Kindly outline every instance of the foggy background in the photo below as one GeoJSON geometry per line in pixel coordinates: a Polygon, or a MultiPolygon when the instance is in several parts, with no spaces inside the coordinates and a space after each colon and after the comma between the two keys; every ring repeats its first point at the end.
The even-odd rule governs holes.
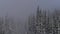
{"type": "Polygon", "coordinates": [[[31,13],[35,13],[38,5],[41,7],[39,8],[46,9],[53,9],[57,7],[58,8],[60,8],[59,6],[60,6],[59,2],[60,4],[60,0],[0,0],[0,16],[3,16],[4,17],[8,11],[8,16],[11,16],[15,18],[15,19],[19,19],[20,21],[19,25],[20,24],[19,26],[20,30],[19,29],[20,33],[21,34],[25,34],[22,32],[25,32],[24,23],[25,25],[25,20],[27,20],[29,14],[30,16],[31,13]]]}

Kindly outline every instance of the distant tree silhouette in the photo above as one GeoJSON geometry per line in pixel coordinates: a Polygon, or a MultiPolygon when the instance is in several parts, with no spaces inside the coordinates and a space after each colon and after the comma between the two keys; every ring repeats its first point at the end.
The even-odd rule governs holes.
{"type": "MultiPolygon", "coordinates": [[[[29,24],[28,23],[28,28],[29,30],[28,31],[35,32],[35,34],[60,34],[59,31],[60,33],[60,11],[55,9],[53,12],[54,13],[50,13],[48,9],[48,14],[46,10],[43,10],[39,9],[39,5],[37,8],[36,16],[35,14],[36,18],[35,19],[33,15],[33,17],[29,16],[28,22],[29,24]]],[[[30,33],[30,34],[31,34],[32,33],[30,33]]],[[[29,33],[29,32],[28,32],[28,33],[29,33]]]]}

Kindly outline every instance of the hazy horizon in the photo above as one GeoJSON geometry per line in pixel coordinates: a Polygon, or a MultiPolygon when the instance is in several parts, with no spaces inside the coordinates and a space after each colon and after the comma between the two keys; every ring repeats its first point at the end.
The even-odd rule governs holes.
{"type": "Polygon", "coordinates": [[[43,9],[51,9],[58,8],[60,9],[60,7],[59,7],[60,5],[59,6],[60,1],[60,0],[0,0],[0,16],[3,16],[4,17],[8,11],[8,16],[11,17],[11,16],[15,18],[16,19],[20,19],[21,23],[20,24],[20,32],[18,33],[23,34],[25,34],[22,32],[26,32],[25,31],[24,27],[25,21],[28,17],[30,14],[35,13],[36,13],[36,10],[39,3],[39,7],[43,9]]]}

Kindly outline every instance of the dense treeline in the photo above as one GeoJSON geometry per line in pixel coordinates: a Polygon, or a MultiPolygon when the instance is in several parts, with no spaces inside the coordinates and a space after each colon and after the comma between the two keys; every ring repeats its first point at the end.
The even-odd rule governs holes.
{"type": "Polygon", "coordinates": [[[44,10],[40,10],[38,6],[37,10],[36,15],[33,15],[29,16],[28,21],[28,29],[27,34],[60,34],[60,10],[55,9],[52,14],[51,12],[50,14],[49,9],[48,11],[44,10]]]}
{"type": "Polygon", "coordinates": [[[3,17],[0,17],[0,34],[14,34],[15,32],[14,28],[15,29],[16,28],[14,23],[14,19],[12,18],[10,18],[7,16],[3,17]]]}

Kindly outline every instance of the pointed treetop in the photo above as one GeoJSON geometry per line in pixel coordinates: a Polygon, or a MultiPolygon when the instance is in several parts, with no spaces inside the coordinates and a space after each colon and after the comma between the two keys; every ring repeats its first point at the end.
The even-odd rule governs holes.
{"type": "Polygon", "coordinates": [[[37,13],[39,13],[39,4],[37,8],[37,13]]]}
{"type": "Polygon", "coordinates": [[[39,5],[37,8],[37,11],[39,11],[39,5]]]}
{"type": "Polygon", "coordinates": [[[8,12],[7,10],[5,18],[6,17],[7,19],[8,15],[8,12]]]}

